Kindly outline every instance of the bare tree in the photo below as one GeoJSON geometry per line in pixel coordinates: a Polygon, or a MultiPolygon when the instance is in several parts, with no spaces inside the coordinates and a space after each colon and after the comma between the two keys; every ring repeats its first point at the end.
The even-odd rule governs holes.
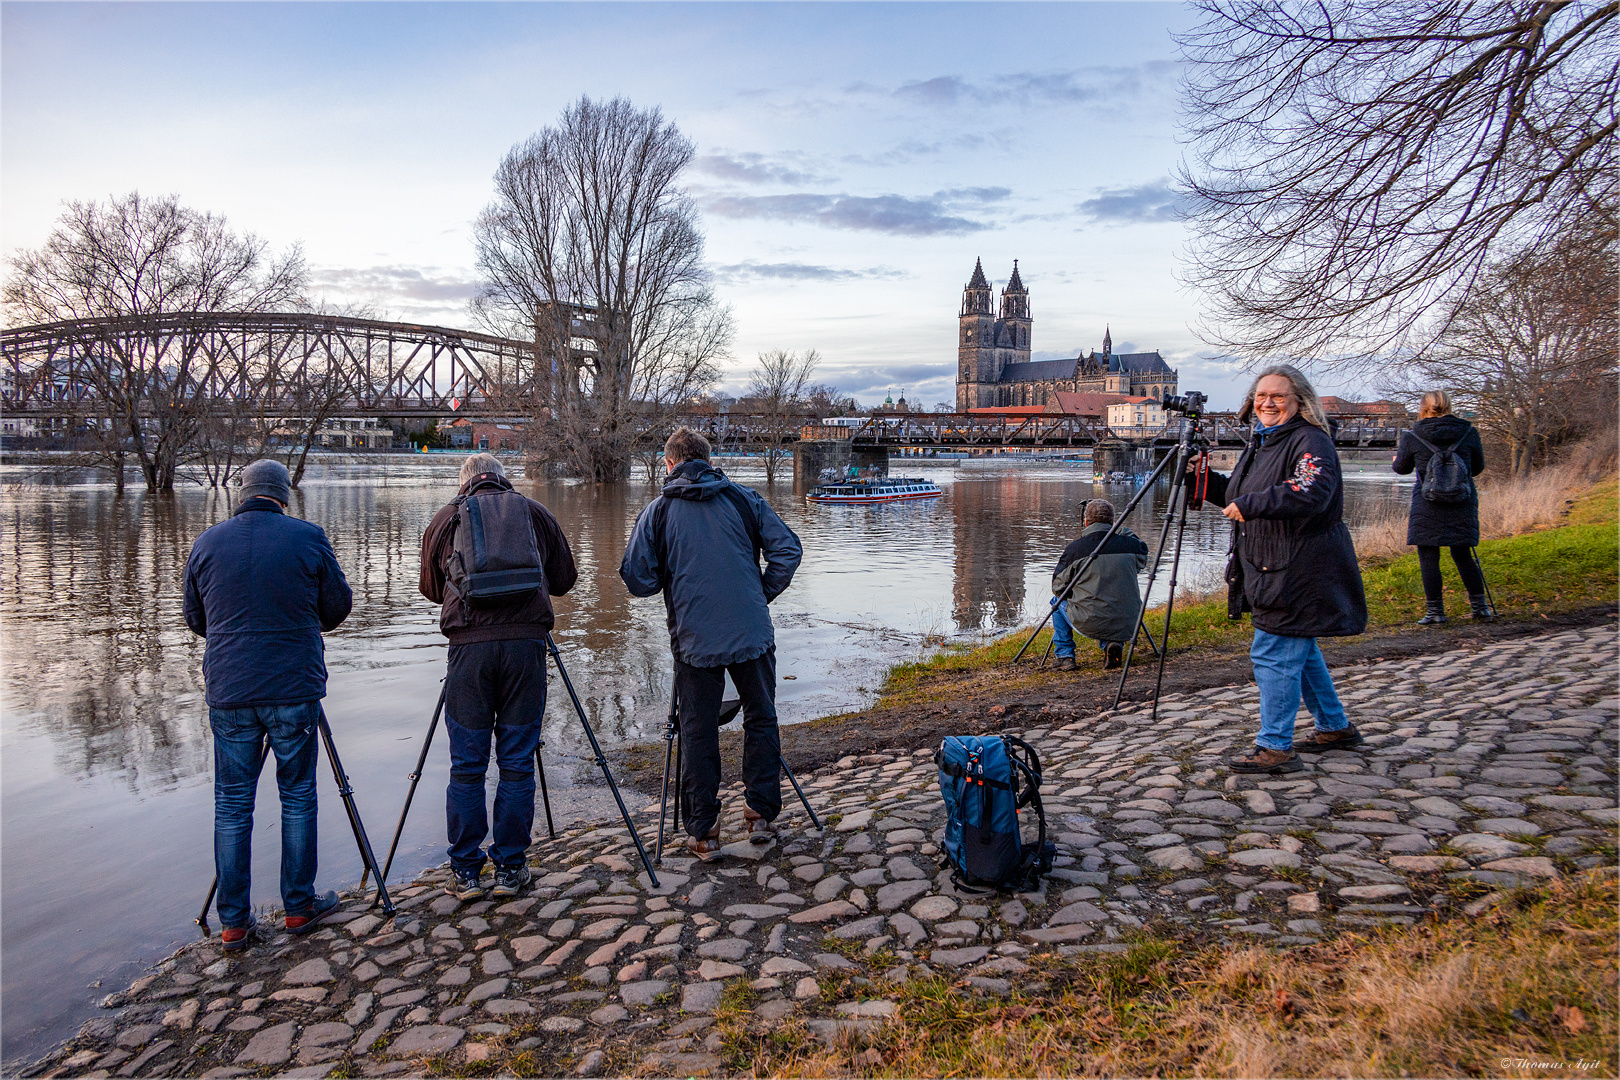
{"type": "MultiPolygon", "coordinates": [[[[268,310],[297,307],[307,273],[298,247],[277,258],[258,237],[232,232],[221,217],[184,208],[173,195],[148,199],[135,192],[105,202],[69,202],[43,247],[14,253],[0,298],[12,325],[108,317],[193,312],[268,310]]],[[[200,431],[208,402],[204,387],[214,380],[210,357],[196,343],[174,335],[141,339],[110,335],[85,369],[120,459],[125,445],[140,465],[149,491],[172,491],[177,468],[200,431]]]]}
{"type": "Polygon", "coordinates": [[[1617,323],[1614,303],[1617,275],[1615,242],[1594,235],[1600,222],[1543,248],[1531,248],[1491,266],[1452,313],[1443,340],[1414,365],[1426,380],[1424,387],[1447,387],[1459,404],[1473,412],[1483,432],[1507,444],[1512,473],[1526,476],[1562,439],[1580,434],[1589,418],[1614,415],[1617,323]]]}
{"type": "Polygon", "coordinates": [[[787,435],[797,431],[808,410],[807,393],[809,381],[820,361],[819,353],[814,348],[801,354],[789,350],[775,349],[759,354],[759,364],[751,375],[749,393],[758,415],[750,420],[760,438],[768,485],[774,483],[777,463],[789,453],[787,435]]]}
{"type": "Polygon", "coordinates": [[[1610,0],[1319,0],[1300,4],[1268,0],[1195,0],[1204,21],[1180,39],[1189,68],[1183,108],[1193,153],[1183,172],[1194,234],[1188,279],[1210,299],[1203,332],[1207,340],[1254,359],[1304,356],[1349,366],[1443,330],[1443,319],[1422,324],[1430,311],[1453,308],[1488,262],[1567,231],[1577,219],[1597,218],[1608,236],[1616,232],[1616,85],[1620,40],[1613,25],[1620,6],[1610,0]]]}
{"type": "Polygon", "coordinates": [[[730,313],[717,306],[702,259],[703,240],[694,203],[677,184],[695,149],[657,109],[638,110],[622,97],[602,104],[584,97],[564,111],[557,126],[544,129],[510,151],[495,173],[495,198],[476,220],[475,239],[483,286],[473,312],[501,333],[533,335],[537,366],[527,386],[536,448],[598,482],[623,478],[636,445],[658,421],[662,403],[707,389],[731,339],[730,313]]]}

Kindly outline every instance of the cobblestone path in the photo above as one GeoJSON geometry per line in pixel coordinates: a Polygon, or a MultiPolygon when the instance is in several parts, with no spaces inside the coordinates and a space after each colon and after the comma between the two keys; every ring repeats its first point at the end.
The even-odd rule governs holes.
{"type": "MultiPolygon", "coordinates": [[[[1368,745],[1321,755],[1300,774],[1233,777],[1222,760],[1250,744],[1259,722],[1252,685],[1165,699],[1155,724],[1142,711],[1077,717],[1053,702],[1037,728],[1016,732],[1043,752],[1047,816],[1059,848],[1059,865],[1039,894],[960,896],[938,864],[942,808],[929,746],[845,759],[804,780],[830,827],[816,835],[789,793],[783,840],[764,849],[739,841],[720,865],[666,857],[660,890],[650,890],[621,822],[579,829],[530,851],[537,882],[517,900],[463,904],[443,891],[447,870],[431,870],[400,891],[397,917],[385,923],[353,898],[328,926],[300,940],[275,932],[243,955],[223,957],[215,939],[188,946],[103,1004],[106,1010],[28,1074],[74,1076],[248,1075],[272,1068],[319,1077],[345,1057],[364,1076],[407,1072],[427,1054],[473,1063],[490,1055],[487,1040],[527,1023],[526,1043],[580,1076],[611,1068],[680,1076],[723,1070],[713,1016],[729,984],[748,983],[761,1018],[801,1017],[822,1037],[881,1024],[896,1006],[883,994],[904,980],[934,973],[960,980],[965,992],[1001,994],[1033,972],[1031,954],[1126,949],[1121,940],[1143,925],[1194,924],[1238,942],[1316,942],[1343,928],[1409,922],[1450,905],[1461,881],[1508,887],[1616,861],[1616,630],[1605,626],[1335,672],[1337,685],[1368,745]],[[839,969],[855,973],[856,1000],[827,1002],[820,982],[839,969]]],[[[726,835],[742,836],[740,790],[730,788],[726,835]]],[[[650,845],[657,804],[638,815],[650,845]]]]}

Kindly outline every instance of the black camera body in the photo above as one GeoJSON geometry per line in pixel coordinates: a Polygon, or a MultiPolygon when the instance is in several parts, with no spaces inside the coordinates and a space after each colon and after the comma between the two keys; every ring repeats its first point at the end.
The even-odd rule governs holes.
{"type": "Polygon", "coordinates": [[[1200,392],[1192,391],[1180,396],[1172,395],[1166,396],[1162,404],[1165,410],[1183,413],[1189,418],[1196,419],[1202,416],[1207,400],[1206,395],[1200,392]]]}

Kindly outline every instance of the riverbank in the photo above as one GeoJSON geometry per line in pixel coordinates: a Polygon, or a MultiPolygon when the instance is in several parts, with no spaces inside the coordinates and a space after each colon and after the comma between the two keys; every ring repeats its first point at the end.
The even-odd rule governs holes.
{"type": "MultiPolygon", "coordinates": [[[[817,832],[790,800],[781,841],[760,848],[739,839],[721,865],[670,856],[652,887],[620,822],[577,827],[530,850],[536,886],[513,901],[457,903],[439,867],[398,890],[398,914],[386,923],[353,897],[327,927],[295,940],[267,925],[262,943],[228,958],[213,940],[187,946],[102,1004],[107,1011],[43,1061],[13,1071],[29,1076],[454,1075],[844,1075],[1213,1072],[1545,1075],[1544,1062],[1593,1062],[1578,1075],[1614,1075],[1614,968],[1615,764],[1620,728],[1614,627],[1549,632],[1337,672],[1342,696],[1369,743],[1363,751],[1329,751],[1287,777],[1230,775],[1223,760],[1253,738],[1257,704],[1242,684],[1164,697],[1156,723],[1139,707],[1097,713],[1058,699],[1010,728],[1043,751],[1046,811],[1060,863],[1038,893],[964,895],[937,864],[942,815],[930,747],[893,738],[877,753],[842,759],[802,777],[828,828],[817,832]]],[[[743,836],[739,788],[730,787],[724,837],[743,836]]],[[[650,842],[657,805],[633,811],[650,842]]]]}

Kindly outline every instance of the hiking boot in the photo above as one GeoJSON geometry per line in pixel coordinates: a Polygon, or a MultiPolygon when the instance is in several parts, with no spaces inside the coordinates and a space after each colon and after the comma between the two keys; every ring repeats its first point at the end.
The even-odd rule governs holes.
{"type": "Polygon", "coordinates": [[[1363,747],[1364,739],[1353,723],[1345,728],[1332,731],[1313,730],[1309,736],[1295,739],[1294,750],[1300,753],[1315,753],[1333,749],[1353,749],[1363,747]]]}
{"type": "Polygon", "coordinates": [[[482,898],[485,894],[485,889],[481,881],[481,870],[463,870],[458,868],[453,871],[453,882],[450,890],[452,894],[462,901],[476,900],[482,898]]]}
{"type": "Polygon", "coordinates": [[[1487,595],[1483,593],[1478,594],[1470,593],[1469,596],[1472,618],[1478,621],[1494,621],[1498,616],[1487,595]]]}
{"type": "Polygon", "coordinates": [[[1106,647],[1106,659],[1105,670],[1114,670],[1122,667],[1123,653],[1123,644],[1119,642],[1109,642],[1106,647]]]}
{"type": "Polygon", "coordinates": [[[773,822],[767,820],[760,814],[750,808],[745,810],[745,819],[748,824],[748,839],[755,844],[767,844],[778,836],[778,831],[773,822]]]}
{"type": "Polygon", "coordinates": [[[1437,625],[1447,621],[1444,609],[1443,601],[1426,601],[1426,614],[1417,621],[1417,625],[1437,625]]]}
{"type": "Polygon", "coordinates": [[[702,862],[709,863],[719,862],[725,858],[724,854],[720,849],[718,827],[701,837],[689,836],[686,840],[686,846],[689,851],[702,862]]]}
{"type": "Polygon", "coordinates": [[[285,917],[285,928],[289,933],[297,935],[309,932],[320,921],[339,907],[340,901],[336,893],[331,890],[322,895],[315,897],[311,907],[300,914],[294,915],[290,914],[285,917]]]}
{"type": "Polygon", "coordinates": [[[253,925],[243,927],[230,927],[222,928],[221,935],[221,944],[224,951],[231,952],[246,949],[256,938],[256,933],[253,925]]]}
{"type": "Polygon", "coordinates": [[[1255,773],[1278,774],[1299,771],[1304,768],[1304,764],[1293,750],[1286,751],[1263,748],[1257,745],[1248,756],[1235,756],[1227,762],[1233,773],[1255,773]]]}
{"type": "Polygon", "coordinates": [[[1054,670],[1060,672],[1072,672],[1078,669],[1075,658],[1071,656],[1057,657],[1054,662],[1054,670]]]}
{"type": "Polygon", "coordinates": [[[494,874],[494,882],[492,894],[497,897],[517,896],[533,879],[532,873],[526,863],[512,867],[496,867],[494,874]]]}

